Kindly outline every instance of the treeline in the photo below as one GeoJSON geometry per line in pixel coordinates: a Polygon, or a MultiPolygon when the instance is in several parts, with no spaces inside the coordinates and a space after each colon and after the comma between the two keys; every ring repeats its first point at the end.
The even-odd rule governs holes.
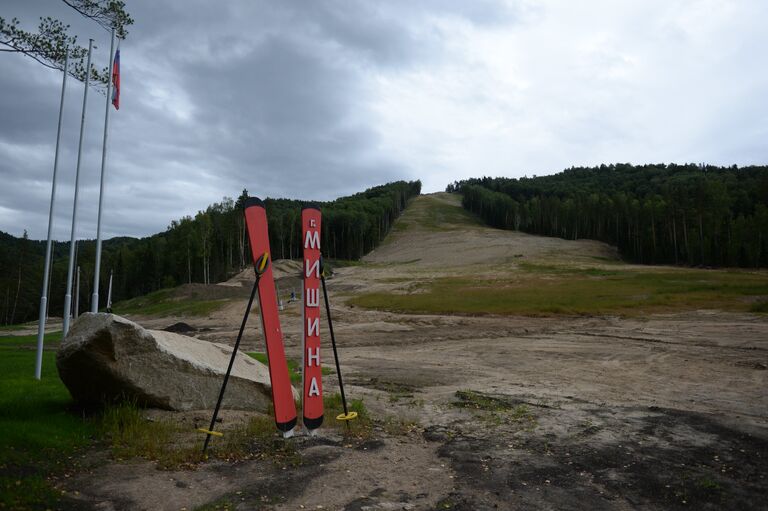
{"type": "MultiPolygon", "coordinates": [[[[100,289],[101,307],[105,306],[110,272],[113,271],[113,302],[139,296],[158,289],[186,283],[213,283],[225,280],[252,263],[244,222],[242,206],[249,193],[244,190],[238,199],[227,198],[192,216],[173,221],[165,232],[144,238],[114,238],[103,242],[100,289]]],[[[319,204],[323,213],[322,250],[324,255],[332,259],[358,259],[377,246],[412,197],[420,194],[421,182],[398,181],[369,189],[360,193],[319,204]]],[[[37,317],[41,289],[45,242],[28,240],[0,233],[0,324],[9,324],[32,320],[37,317]]],[[[301,230],[300,217],[303,201],[268,198],[264,200],[268,215],[270,243],[273,259],[296,258],[301,256],[301,230]]],[[[55,244],[49,300],[49,315],[61,316],[65,292],[69,242],[55,244]]],[[[77,243],[77,262],[81,270],[79,310],[83,312],[90,308],[95,255],[95,241],[85,240],[77,243]]]]}
{"type": "Polygon", "coordinates": [[[707,165],[644,165],[614,164],[590,168],[574,167],[554,175],[519,179],[486,177],[455,182],[447,187],[447,192],[461,192],[463,207],[477,214],[491,226],[568,239],[590,238],[616,245],[625,259],[640,263],[666,263],[711,266],[768,267],[768,166],[718,167],[707,165]]]}

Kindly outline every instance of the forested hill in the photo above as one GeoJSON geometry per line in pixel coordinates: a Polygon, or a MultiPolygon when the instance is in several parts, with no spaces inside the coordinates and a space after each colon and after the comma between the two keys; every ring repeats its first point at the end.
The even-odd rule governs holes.
{"type": "Polygon", "coordinates": [[[768,267],[768,166],[754,166],[741,168],[689,165],[643,165],[615,164],[591,168],[575,167],[554,175],[519,179],[486,177],[455,182],[447,187],[447,191],[462,193],[464,207],[478,214],[491,226],[568,239],[590,238],[616,245],[627,260],[642,263],[666,263],[712,266],[768,267]]]}
{"type": "MultiPolygon", "coordinates": [[[[191,217],[173,221],[166,231],[146,238],[114,238],[103,242],[101,289],[102,308],[106,299],[109,272],[114,270],[113,301],[139,296],[158,289],[189,282],[210,283],[221,281],[251,264],[242,208],[247,193],[246,189],[237,200],[226,198],[191,217]]],[[[322,252],[331,259],[358,259],[377,245],[384,237],[409,200],[420,193],[422,183],[399,181],[369,189],[360,193],[319,204],[323,213],[322,230],[322,252]]],[[[0,324],[9,324],[32,320],[37,317],[42,281],[45,241],[34,241],[0,232],[0,324]]],[[[302,201],[266,198],[264,202],[267,210],[273,259],[300,257],[301,213],[302,201]]],[[[65,291],[69,242],[55,244],[49,306],[50,315],[61,316],[65,291]]],[[[89,309],[95,254],[95,240],[83,240],[77,244],[77,260],[81,270],[80,312],[89,309]]]]}

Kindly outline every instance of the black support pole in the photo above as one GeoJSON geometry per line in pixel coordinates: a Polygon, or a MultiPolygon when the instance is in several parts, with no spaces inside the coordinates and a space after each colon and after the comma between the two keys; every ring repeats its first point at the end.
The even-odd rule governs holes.
{"type": "Polygon", "coordinates": [[[213,414],[209,428],[206,432],[206,437],[203,448],[203,455],[206,451],[211,437],[213,433],[216,420],[222,403],[226,388],[236,357],[238,350],[253,303],[257,291],[259,286],[260,278],[260,274],[257,270],[256,278],[241,325],[239,332],[229,363],[221,389],[219,394],[217,403],[213,414]]]}
{"type": "MultiPolygon", "coordinates": [[[[338,379],[345,417],[349,415],[345,394],[339,360],[332,322],[331,314],[326,285],[324,269],[321,272],[321,281],[323,289],[325,306],[327,314],[328,324],[332,345],[338,379]]],[[[349,426],[348,421],[346,426],[349,426]]]]}

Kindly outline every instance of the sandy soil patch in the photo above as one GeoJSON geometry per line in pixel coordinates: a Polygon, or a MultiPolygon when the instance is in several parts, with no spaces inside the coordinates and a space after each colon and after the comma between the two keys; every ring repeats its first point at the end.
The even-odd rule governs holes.
{"type": "MultiPolygon", "coordinates": [[[[471,266],[491,273],[521,260],[616,265],[614,248],[592,241],[567,241],[488,229],[453,211],[429,206],[428,200],[456,208],[456,197],[440,194],[416,200],[389,241],[365,258],[366,265],[342,268],[328,281],[348,396],[362,399],[379,422],[370,443],[347,447],[336,430],[324,430],[318,438],[299,436],[295,441],[305,463],[298,467],[280,467],[265,461],[204,464],[194,471],[158,472],[149,462],[107,463],[92,474],[79,475],[80,501],[99,509],[189,509],[224,499],[237,509],[334,509],[357,510],[426,509],[760,509],[768,499],[768,321],[764,315],[700,311],[628,319],[610,316],[534,318],[522,317],[411,315],[359,309],[345,305],[344,298],[359,292],[398,288],[411,280],[446,275],[450,268],[471,266]],[[387,418],[415,423],[409,431],[388,431],[387,418]]],[[[185,319],[202,339],[233,343],[246,300],[237,300],[206,318],[185,319]]],[[[297,304],[287,304],[282,317],[288,356],[300,360],[300,311],[297,304]]],[[[259,323],[254,315],[246,332],[245,349],[261,351],[259,323]]],[[[180,318],[144,319],[145,327],[164,328],[180,318]]],[[[326,392],[334,392],[337,384],[333,375],[324,382],[326,392]]],[[[281,279],[292,279],[290,264],[281,279]]],[[[323,323],[323,343],[330,339],[323,323]]],[[[323,362],[332,364],[328,348],[323,362]]]]}

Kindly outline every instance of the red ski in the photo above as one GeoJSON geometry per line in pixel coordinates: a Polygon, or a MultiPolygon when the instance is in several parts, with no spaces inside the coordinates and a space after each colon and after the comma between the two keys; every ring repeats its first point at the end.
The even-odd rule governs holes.
{"type": "Polygon", "coordinates": [[[312,431],[320,427],[323,421],[322,373],[321,368],[319,323],[320,315],[319,292],[320,284],[320,249],[321,211],[315,206],[307,205],[302,210],[303,272],[303,359],[304,363],[303,372],[303,388],[302,399],[303,421],[308,430],[312,431]]]}
{"type": "Polygon", "coordinates": [[[245,217],[254,265],[258,263],[266,253],[269,258],[269,263],[261,274],[258,290],[259,305],[266,344],[266,350],[269,366],[274,411],[277,428],[286,436],[291,436],[297,421],[297,416],[283,342],[283,336],[280,325],[277,298],[271,264],[271,255],[269,243],[267,217],[263,202],[259,198],[251,197],[245,201],[245,217]]]}

